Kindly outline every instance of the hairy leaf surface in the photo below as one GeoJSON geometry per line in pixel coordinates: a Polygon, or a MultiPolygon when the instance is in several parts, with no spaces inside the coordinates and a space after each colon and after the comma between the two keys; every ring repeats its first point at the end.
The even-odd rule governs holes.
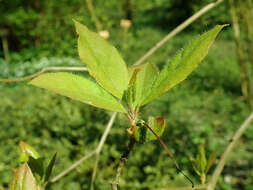
{"type": "Polygon", "coordinates": [[[209,31],[201,35],[194,40],[184,49],[177,54],[162,70],[156,79],[152,87],[142,103],[142,105],[146,104],[153,100],[157,98],[182,81],[195,69],[204,58],[207,54],[217,35],[222,29],[224,27],[228,25],[218,25],[209,31]]]}

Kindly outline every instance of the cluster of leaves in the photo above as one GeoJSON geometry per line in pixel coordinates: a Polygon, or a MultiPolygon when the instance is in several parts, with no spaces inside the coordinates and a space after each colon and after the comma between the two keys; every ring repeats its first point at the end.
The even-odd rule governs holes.
{"type": "Polygon", "coordinates": [[[207,161],[204,145],[200,145],[199,147],[199,151],[196,158],[191,158],[192,163],[194,170],[200,178],[202,184],[205,184],[206,182],[206,176],[208,172],[213,164],[216,157],[216,153],[213,153],[207,161]]]}
{"type": "Polygon", "coordinates": [[[46,168],[43,167],[44,159],[40,157],[40,156],[36,150],[32,147],[24,142],[21,141],[19,145],[20,147],[20,163],[22,164],[19,168],[15,169],[15,173],[9,187],[9,190],[41,190],[45,189],[46,185],[48,184],[51,173],[55,162],[56,156],[56,154],[55,154],[46,168]]]}
{"type": "MultiPolygon", "coordinates": [[[[140,135],[144,134],[142,130],[135,130],[139,128],[135,126],[138,120],[138,116],[139,108],[159,97],[173,87],[185,79],[198,65],[206,55],[216,36],[225,25],[220,25],[198,37],[189,45],[185,49],[181,51],[159,72],[158,68],[154,65],[149,63],[138,66],[132,66],[128,68],[116,49],[95,33],[91,32],[82,24],[75,22],[78,35],[79,33],[78,46],[79,57],[85,62],[90,75],[94,77],[98,84],[88,79],[68,73],[56,73],[44,74],[32,80],[30,84],[53,91],[54,92],[91,105],[109,110],[120,112],[127,113],[131,121],[131,125],[136,127],[131,132],[139,131],[139,134],[135,135],[136,139],[140,135]]],[[[164,121],[160,122],[153,122],[158,120],[149,121],[152,129],[156,130],[157,126],[159,131],[164,128],[164,121]]]]}

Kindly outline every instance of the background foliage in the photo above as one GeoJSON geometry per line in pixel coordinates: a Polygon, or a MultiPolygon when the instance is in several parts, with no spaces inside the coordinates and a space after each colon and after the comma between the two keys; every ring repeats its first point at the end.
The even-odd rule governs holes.
{"type": "MultiPolygon", "coordinates": [[[[239,71],[232,35],[232,27],[224,30],[218,38],[208,56],[194,73],[184,82],[156,101],[144,108],[142,117],[146,119],[149,115],[165,117],[167,128],[162,138],[170,148],[185,171],[198,183],[198,178],[191,167],[190,156],[196,155],[199,144],[205,144],[207,155],[216,152],[219,157],[237,128],[250,111],[241,95],[239,71]]],[[[72,163],[96,147],[111,113],[32,87],[24,84],[0,84],[0,140],[0,186],[7,187],[12,174],[12,168],[17,167],[18,149],[18,141],[23,140],[40,150],[41,155],[51,157],[57,150],[58,156],[55,169],[53,174],[57,174],[72,163]]],[[[18,77],[33,73],[47,66],[83,66],[77,55],[77,40],[72,19],[76,19],[91,28],[95,29],[84,1],[78,0],[69,1],[31,0],[0,0],[0,29],[8,29],[9,33],[7,37],[9,45],[11,60],[9,64],[4,60],[2,50],[0,55],[0,78],[18,77]]],[[[119,1],[115,0],[108,1],[94,0],[95,13],[105,29],[110,32],[109,41],[119,49],[122,55],[129,65],[133,64],[136,60],[173,28],[204,5],[212,1],[182,0],[119,1]],[[124,41],[123,32],[119,24],[122,18],[131,18],[134,22],[124,41]]],[[[182,176],[177,174],[172,162],[157,142],[153,142],[136,146],[123,170],[121,181],[121,189],[152,189],[165,187],[189,185],[182,176]]],[[[220,180],[217,188],[229,190],[234,189],[253,189],[253,166],[251,161],[253,157],[253,128],[249,128],[238,145],[236,151],[232,154],[220,180]]],[[[116,165],[126,146],[127,138],[126,131],[127,121],[123,115],[119,115],[103,148],[95,185],[96,189],[110,189],[110,181],[114,178],[116,165]]],[[[173,55],[196,35],[203,32],[217,24],[230,23],[227,4],[223,3],[196,22],[191,25],[185,32],[178,35],[151,57],[149,61],[155,63],[160,67],[170,60],[173,55]]],[[[91,158],[69,175],[49,187],[49,189],[87,189],[90,182],[94,162],[91,158]]]]}

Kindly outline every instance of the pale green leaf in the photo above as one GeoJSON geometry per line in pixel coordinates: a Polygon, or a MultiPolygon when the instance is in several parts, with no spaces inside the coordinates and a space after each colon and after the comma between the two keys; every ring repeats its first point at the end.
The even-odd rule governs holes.
{"type": "Polygon", "coordinates": [[[134,108],[139,107],[145,97],[146,93],[149,92],[150,89],[154,83],[156,78],[159,73],[159,71],[157,67],[153,64],[148,63],[146,64],[145,64],[137,66],[133,66],[129,68],[129,76],[131,76],[135,73],[133,72],[137,72],[136,77],[134,84],[134,99],[133,104],[134,108]]]}
{"type": "Polygon", "coordinates": [[[205,172],[205,171],[207,163],[205,152],[205,149],[203,145],[200,145],[199,147],[199,151],[197,156],[196,163],[198,167],[198,169],[203,175],[205,172]]]}
{"type": "Polygon", "coordinates": [[[39,190],[39,187],[32,173],[32,172],[27,163],[25,163],[16,170],[13,178],[10,184],[9,189],[10,190],[39,190]]]}
{"type": "Polygon", "coordinates": [[[22,141],[19,143],[20,151],[20,162],[22,163],[27,162],[29,161],[29,157],[31,157],[35,159],[38,159],[40,156],[36,150],[32,147],[26,143],[22,141]]]}
{"type": "Polygon", "coordinates": [[[181,82],[195,69],[204,58],[207,54],[216,37],[223,27],[228,25],[218,25],[211,30],[201,35],[194,40],[184,49],[177,54],[162,70],[158,76],[152,87],[142,103],[143,105],[157,98],[163,94],[174,86],[181,82]]]}
{"type": "MultiPolygon", "coordinates": [[[[165,128],[165,122],[164,118],[160,117],[156,118],[152,117],[149,117],[149,121],[148,124],[153,131],[160,137],[163,133],[165,128]]],[[[157,137],[149,130],[148,129],[147,138],[148,141],[153,140],[157,140],[157,137]]]]}
{"type": "Polygon", "coordinates": [[[92,75],[101,86],[115,96],[121,99],[124,91],[127,87],[128,83],[128,74],[126,65],[124,61],[116,49],[111,45],[104,39],[95,33],[90,31],[89,31],[87,27],[75,21],[76,30],[79,35],[78,42],[78,50],[80,58],[85,62],[90,75],[92,75]]]}
{"type": "Polygon", "coordinates": [[[56,93],[85,103],[90,105],[109,110],[121,112],[126,112],[122,105],[120,104],[118,100],[97,84],[92,81],[87,79],[70,73],[59,72],[57,73],[50,73],[41,75],[30,82],[32,85],[52,91],[56,93]]]}
{"type": "Polygon", "coordinates": [[[206,175],[213,164],[216,157],[216,153],[213,153],[210,157],[207,163],[206,169],[205,170],[206,175]]]}

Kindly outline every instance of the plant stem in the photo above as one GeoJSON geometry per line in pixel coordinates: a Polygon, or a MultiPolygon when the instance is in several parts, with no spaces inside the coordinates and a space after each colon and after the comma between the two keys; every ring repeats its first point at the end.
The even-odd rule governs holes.
{"type": "Polygon", "coordinates": [[[243,123],[235,133],[232,139],[232,140],[226,148],[221,158],[218,163],[218,164],[215,169],[210,182],[208,186],[208,190],[214,190],[218,179],[221,174],[222,171],[226,162],[228,156],[234,147],[236,143],[237,143],[239,139],[248,127],[251,122],[253,119],[253,112],[252,112],[243,123]]]}
{"type": "Polygon", "coordinates": [[[123,167],[125,162],[126,162],[129,155],[129,154],[133,148],[135,143],[136,143],[135,139],[131,137],[130,136],[130,141],[128,146],[126,150],[122,156],[121,155],[120,161],[117,167],[117,171],[115,179],[112,183],[112,190],[116,190],[118,189],[117,186],[118,186],[121,173],[121,171],[123,167]]]}
{"type": "Polygon", "coordinates": [[[144,55],[133,65],[139,65],[145,61],[147,59],[156,51],[161,47],[170,39],[179,33],[196,20],[203,15],[218,5],[222,2],[223,2],[223,0],[219,0],[217,1],[209,4],[204,7],[196,13],[187,19],[182,23],[179,25],[174,29],[166,36],[160,41],[144,55]]]}
{"type": "Polygon", "coordinates": [[[11,83],[15,82],[19,82],[27,80],[32,79],[46,72],[51,71],[86,71],[88,70],[84,67],[46,67],[44,68],[40,71],[31,75],[25,76],[25,77],[9,79],[0,79],[0,82],[11,83]]]}

